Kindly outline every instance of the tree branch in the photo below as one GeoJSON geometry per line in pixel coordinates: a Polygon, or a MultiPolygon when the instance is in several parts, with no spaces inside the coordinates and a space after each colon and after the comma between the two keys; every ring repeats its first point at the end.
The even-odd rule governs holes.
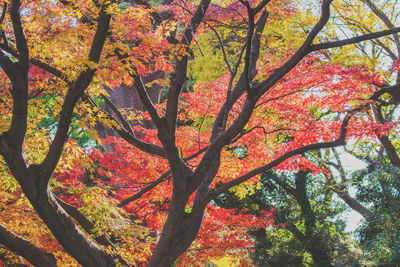
{"type": "Polygon", "coordinates": [[[289,230],[295,237],[298,240],[303,243],[306,242],[306,238],[305,236],[292,222],[288,221],[286,226],[285,228],[289,230]]]}
{"type": "Polygon", "coordinates": [[[20,57],[20,63],[25,72],[28,72],[29,66],[29,50],[27,42],[23,29],[19,12],[20,4],[21,6],[20,0],[14,0],[11,2],[10,13],[10,14],[12,22],[14,34],[16,40],[16,44],[20,57]]]}
{"type": "Polygon", "coordinates": [[[75,5],[73,1],[65,0],[59,0],[59,2],[66,6],[68,6],[72,8],[73,10],[82,14],[82,17],[78,19],[81,21],[81,22],[91,24],[89,25],[94,25],[95,23],[95,19],[84,13],[83,13],[77,5],[75,5]]]}
{"type": "Polygon", "coordinates": [[[110,106],[113,112],[117,113],[117,117],[120,119],[115,118],[113,114],[104,110],[100,107],[86,94],[82,95],[82,99],[98,109],[99,111],[103,113],[111,120],[115,121],[119,126],[112,125],[112,127],[120,136],[122,138],[129,143],[139,149],[147,153],[161,157],[166,158],[165,152],[163,148],[157,145],[141,141],[140,139],[136,138],[134,133],[131,128],[128,122],[124,119],[122,115],[113,103],[106,97],[105,100],[110,106]],[[123,121],[118,120],[123,118],[123,121]]]}
{"type": "MultiPolygon", "coordinates": [[[[219,134],[225,130],[226,121],[228,117],[228,115],[236,101],[242,96],[245,91],[244,88],[244,74],[243,71],[238,81],[232,91],[229,93],[214,122],[211,136],[210,141],[214,140],[219,134]]],[[[268,16],[268,12],[263,12],[257,23],[254,36],[251,42],[252,45],[250,59],[250,67],[249,72],[251,75],[250,80],[252,80],[255,75],[256,71],[256,64],[259,57],[260,49],[260,39],[266,23],[268,16]]],[[[244,51],[243,49],[242,52],[239,56],[239,59],[233,70],[231,81],[234,77],[238,69],[242,54],[244,51]]]]}
{"type": "MultiPolygon", "coordinates": [[[[375,131],[377,136],[379,140],[383,146],[387,154],[390,161],[393,166],[400,167],[400,159],[398,154],[397,153],[396,149],[392,143],[389,139],[389,137],[385,135],[383,135],[377,131],[375,131]]],[[[383,124],[387,121],[383,118],[381,108],[375,104],[372,105],[372,110],[375,118],[378,123],[383,124]]]]}
{"type": "Polygon", "coordinates": [[[375,39],[396,33],[400,32],[400,27],[396,27],[391,29],[377,32],[363,35],[347,39],[336,41],[318,44],[312,45],[311,47],[311,51],[315,51],[332,48],[346,46],[344,45],[349,45],[357,43],[364,41],[375,39]]]}
{"type": "MultiPolygon", "coordinates": [[[[38,59],[30,58],[29,63],[30,63],[42,69],[66,82],[68,84],[70,84],[70,80],[69,82],[64,76],[62,72],[56,68],[38,59]]],[[[19,55],[17,51],[13,48],[10,47],[6,44],[0,44],[0,48],[6,52],[10,54],[16,58],[19,59],[19,55]]]]}
{"type": "Polygon", "coordinates": [[[0,24],[3,23],[4,20],[7,12],[8,3],[6,1],[3,6],[2,15],[1,13],[0,20],[0,24]]]}
{"type": "Polygon", "coordinates": [[[193,179],[197,182],[192,185],[196,188],[201,183],[201,179],[207,171],[212,161],[214,161],[216,156],[225,145],[229,144],[230,141],[237,136],[249,120],[253,112],[257,100],[267,91],[271,88],[284,76],[298,64],[310,51],[310,47],[314,39],[328,21],[330,14],[330,5],[333,0],[323,0],[322,7],[321,18],[313,28],[302,45],[294,55],[285,63],[281,67],[277,69],[263,82],[251,89],[257,91],[258,94],[254,96],[248,94],[242,109],[237,118],[227,130],[213,140],[193,175],[193,179]]]}
{"type": "Polygon", "coordinates": [[[120,207],[124,206],[128,204],[133,201],[134,201],[142,196],[146,193],[154,188],[159,184],[164,181],[168,179],[172,171],[168,170],[155,180],[149,185],[137,193],[121,201],[117,206],[120,207]]]}
{"type": "Polygon", "coordinates": [[[57,266],[55,257],[51,253],[47,253],[42,250],[30,242],[14,233],[8,230],[0,223],[0,244],[2,244],[9,250],[21,256],[27,260],[35,266],[47,266],[51,267],[52,266],[56,267],[57,266]]]}
{"type": "Polygon", "coordinates": [[[109,105],[113,111],[113,112],[117,114],[118,119],[114,117],[112,113],[106,111],[97,105],[87,94],[83,94],[82,99],[106,115],[108,119],[115,121],[119,126],[112,125],[112,127],[119,135],[122,138],[130,144],[143,151],[150,154],[165,158],[165,153],[163,148],[157,145],[144,142],[137,138],[136,137],[127,121],[123,117],[122,115],[112,102],[107,97],[103,96],[105,100],[109,105]],[[120,121],[121,118],[124,121],[120,121]]]}
{"type": "MultiPolygon", "coordinates": [[[[73,82],[68,91],[64,101],[60,115],[60,119],[54,139],[44,160],[40,165],[40,167],[45,174],[44,177],[48,181],[56,166],[63,150],[63,147],[68,137],[69,128],[73,115],[73,110],[78,100],[89,85],[93,78],[97,69],[95,68],[89,68],[84,71],[82,71],[75,82],[73,82]]],[[[105,4],[100,11],[97,28],[94,36],[88,58],[93,62],[98,63],[100,59],[101,54],[107,35],[111,19],[111,15],[106,12],[106,10],[111,3],[105,4]]]]}
{"type": "Polygon", "coordinates": [[[391,98],[396,98],[396,93],[398,93],[400,88],[400,84],[398,84],[391,86],[387,86],[382,88],[374,93],[369,99],[372,100],[378,100],[379,97],[386,93],[390,94],[393,97],[391,98]]]}
{"type": "MultiPolygon", "coordinates": [[[[246,45],[246,51],[244,60],[245,64],[243,72],[244,76],[244,84],[247,92],[251,94],[250,87],[250,72],[251,60],[252,46],[253,36],[255,28],[255,23],[254,19],[258,12],[268,4],[269,0],[264,0],[254,9],[250,8],[250,3],[247,1],[243,1],[239,1],[246,6],[248,15],[248,27],[246,45]]],[[[263,16],[268,16],[268,13],[264,10],[263,14],[260,19],[259,24],[261,20],[264,25],[266,21],[263,21],[263,16]]],[[[263,33],[261,32],[255,33],[260,35],[263,33]]],[[[264,28],[263,26],[262,29],[264,28]]]]}
{"type": "MultiPolygon", "coordinates": [[[[106,104],[110,107],[112,111],[116,114],[117,118],[114,118],[111,114],[107,112],[103,109],[100,110],[104,112],[104,113],[109,114],[117,123],[122,124],[124,130],[126,130],[129,134],[134,135],[134,133],[131,128],[130,124],[128,122],[121,113],[111,100],[106,96],[103,94],[101,94],[101,96],[104,100],[106,104]]],[[[90,103],[100,109],[100,107],[96,105],[94,101],[90,101],[90,103]]],[[[91,100],[88,95],[84,95],[86,96],[91,100]]]]}
{"type": "Polygon", "coordinates": [[[206,12],[211,1],[209,0],[202,0],[196,10],[189,23],[188,27],[186,28],[182,38],[181,43],[188,46],[190,45],[193,38],[206,12]]]}
{"type": "Polygon", "coordinates": [[[282,78],[291,70],[308,54],[313,51],[312,48],[312,43],[316,36],[321,31],[328,21],[330,16],[330,5],[333,0],[323,0],[322,7],[321,16],[319,20],[309,33],[301,47],[297,50],[295,54],[279,68],[274,71],[267,79],[254,88],[254,90],[259,90],[259,97],[269,90],[282,78]]]}
{"type": "Polygon", "coordinates": [[[202,22],[205,23],[215,34],[217,38],[221,48],[222,54],[223,52],[223,57],[226,64],[231,75],[233,75],[233,71],[229,62],[228,59],[224,43],[223,43],[222,39],[217,30],[217,29],[210,24],[206,21],[202,22]]]}
{"type": "Polygon", "coordinates": [[[250,55],[252,48],[252,41],[254,32],[255,22],[254,24],[254,19],[255,13],[254,15],[253,10],[250,6],[249,2],[241,0],[239,0],[240,2],[246,6],[248,15],[248,26],[246,44],[246,50],[244,60],[245,64],[243,72],[244,76],[244,85],[246,90],[250,95],[250,81],[249,77],[250,63],[250,55]]]}
{"type": "Polygon", "coordinates": [[[164,127],[160,117],[149,96],[147,93],[146,87],[138,72],[136,67],[131,63],[130,64],[127,60],[128,56],[127,54],[121,54],[121,52],[117,49],[115,52],[119,60],[125,64],[130,66],[129,71],[128,69],[129,74],[132,78],[136,89],[141,100],[141,101],[146,109],[148,111],[151,118],[156,127],[159,131],[163,129],[164,127]]]}
{"type": "Polygon", "coordinates": [[[265,0],[261,1],[254,9],[253,7],[253,14],[256,14],[262,10],[270,1],[271,0],[265,0]]]}
{"type": "MultiPolygon", "coordinates": [[[[94,223],[87,219],[87,217],[79,211],[76,207],[65,202],[59,198],[53,193],[53,195],[62,208],[74,219],[78,222],[87,233],[90,234],[92,233],[95,227],[94,223]]],[[[108,239],[106,235],[102,234],[104,235],[98,236],[95,238],[96,242],[102,245],[107,247],[109,246],[117,250],[117,249],[113,243],[108,239]]],[[[130,266],[128,262],[121,256],[117,255],[118,258],[124,266],[130,266]]]]}
{"type": "Polygon", "coordinates": [[[0,63],[9,78],[10,78],[12,86],[13,107],[11,124],[7,134],[8,140],[8,145],[18,153],[22,152],[22,146],[25,136],[27,128],[27,115],[28,111],[27,107],[28,99],[28,81],[29,59],[29,51],[26,39],[24,33],[19,12],[20,4],[20,0],[15,0],[11,2],[10,13],[17,48],[21,59],[17,62],[12,62],[10,58],[5,55],[3,51],[0,51],[0,63]]]}
{"type": "Polygon", "coordinates": [[[216,197],[225,191],[232,187],[242,183],[259,174],[269,170],[277,166],[284,161],[292,157],[309,151],[323,148],[327,148],[341,146],[345,144],[345,139],[347,131],[347,127],[350,120],[353,115],[365,107],[363,106],[352,111],[347,113],[342,123],[341,130],[338,138],[334,141],[327,142],[317,143],[306,145],[296,149],[287,152],[276,159],[267,164],[257,168],[229,182],[224,184],[217,188],[209,192],[207,196],[202,200],[202,205],[198,206],[200,207],[194,211],[195,213],[201,211],[201,207],[205,207],[212,198],[216,197]]]}
{"type": "MultiPolygon", "coordinates": [[[[168,93],[168,98],[165,116],[168,128],[168,133],[171,137],[175,135],[176,126],[177,114],[179,103],[179,96],[187,77],[187,71],[188,57],[184,55],[182,59],[177,61],[174,74],[172,76],[170,86],[168,93]]],[[[182,39],[180,43],[181,44],[188,48],[207,10],[211,0],[202,0],[196,10],[189,23],[189,24],[184,33],[182,39]]]]}
{"type": "Polygon", "coordinates": [[[70,84],[70,82],[66,79],[61,71],[54,67],[44,62],[37,59],[32,59],[34,58],[30,59],[30,63],[38,67],[55,76],[61,79],[67,83],[68,84],[70,84]]]}
{"type": "Polygon", "coordinates": [[[273,176],[272,179],[278,184],[288,193],[295,197],[297,197],[297,193],[295,188],[294,188],[285,181],[277,177],[273,176]]]}
{"type": "MultiPolygon", "coordinates": [[[[163,174],[149,185],[137,193],[121,201],[118,205],[118,207],[120,207],[128,204],[133,201],[134,201],[142,196],[142,195],[156,187],[156,186],[162,182],[167,180],[169,177],[167,176],[171,174],[171,170],[169,170],[163,174]]],[[[204,147],[204,148],[189,156],[183,159],[184,163],[198,156],[202,153],[206,151],[207,147],[204,147]]]]}
{"type": "MultiPolygon", "coordinates": [[[[383,23],[390,29],[390,28],[394,28],[395,26],[383,12],[377,8],[375,4],[372,1],[368,0],[360,0],[365,3],[366,3],[371,10],[376,16],[380,18],[383,23]]],[[[393,34],[398,53],[400,54],[400,39],[398,34],[393,34]]]]}

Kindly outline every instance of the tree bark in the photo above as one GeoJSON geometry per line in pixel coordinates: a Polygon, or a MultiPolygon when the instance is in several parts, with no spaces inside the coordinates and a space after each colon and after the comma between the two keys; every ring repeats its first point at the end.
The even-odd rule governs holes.
{"type": "MultiPolygon", "coordinates": [[[[96,68],[88,68],[82,71],[74,82],[70,84],[63,105],[57,130],[46,157],[40,165],[34,165],[30,163],[23,149],[23,145],[27,129],[28,101],[28,73],[30,64],[28,44],[24,34],[20,14],[20,0],[12,0],[10,9],[10,13],[16,45],[18,52],[18,61],[14,62],[0,49],[0,65],[9,78],[12,86],[13,112],[11,126],[7,132],[0,134],[0,152],[11,172],[20,185],[24,193],[39,216],[49,228],[55,237],[68,253],[84,266],[116,266],[113,257],[107,254],[105,250],[92,241],[80,230],[57,202],[48,187],[48,183],[59,161],[65,143],[68,137],[69,128],[73,114],[73,110],[76,103],[90,84],[96,72],[96,68]]],[[[93,62],[98,63],[108,33],[111,16],[106,10],[113,1],[109,1],[109,3],[102,6],[99,13],[98,22],[89,53],[88,59],[93,62]]],[[[41,266],[50,266],[46,263],[41,266]]]]}
{"type": "MultiPolygon", "coordinates": [[[[400,159],[395,148],[392,143],[388,137],[389,136],[381,135],[378,131],[376,134],[379,140],[383,146],[387,154],[390,161],[393,166],[400,167],[400,159]]],[[[372,105],[372,110],[376,121],[383,125],[386,121],[383,116],[382,114],[381,107],[376,105],[372,105]]]]}
{"type": "Polygon", "coordinates": [[[58,241],[68,253],[74,257],[79,263],[86,267],[107,266],[116,266],[112,256],[108,255],[106,251],[88,238],[73,222],[69,216],[59,204],[45,183],[44,185],[40,176],[39,178],[30,167],[27,173],[27,178],[21,186],[24,193],[41,219],[44,221],[58,241]]]}
{"type": "Polygon", "coordinates": [[[338,196],[344,200],[346,204],[350,206],[352,209],[356,211],[361,215],[370,223],[375,223],[379,221],[379,218],[369,210],[358,202],[357,200],[351,197],[347,191],[337,191],[338,196]]]}
{"type": "Polygon", "coordinates": [[[35,266],[44,266],[48,267],[57,266],[55,257],[51,253],[47,253],[42,250],[27,240],[8,230],[0,223],[0,244],[3,244],[7,249],[16,254],[21,256],[27,260],[35,266]]]}
{"type": "Polygon", "coordinates": [[[286,230],[287,228],[296,238],[298,240],[302,243],[306,242],[306,238],[302,232],[291,222],[287,222],[286,230]]]}
{"type": "Polygon", "coordinates": [[[35,211],[48,227],[58,241],[68,253],[84,266],[92,267],[99,266],[116,266],[113,257],[107,254],[105,250],[92,241],[76,226],[68,215],[59,204],[48,187],[47,178],[41,173],[40,168],[36,165],[26,166],[27,162],[26,157],[23,152],[17,153],[7,145],[6,135],[0,136],[0,152],[5,160],[11,171],[16,179],[20,184],[23,192],[30,202],[35,211]]]}
{"type": "Polygon", "coordinates": [[[148,266],[151,267],[167,266],[171,266],[175,261],[189,246],[193,240],[190,241],[186,240],[185,236],[187,232],[191,228],[188,224],[189,219],[190,215],[184,211],[184,204],[187,202],[179,201],[182,204],[178,205],[175,200],[171,200],[171,207],[168,213],[168,216],[163,228],[161,236],[156,248],[149,262],[148,266]]]}

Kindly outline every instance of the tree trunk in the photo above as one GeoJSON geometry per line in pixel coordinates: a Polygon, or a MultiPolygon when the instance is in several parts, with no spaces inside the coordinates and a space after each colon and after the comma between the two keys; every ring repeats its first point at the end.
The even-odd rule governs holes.
{"type": "Polygon", "coordinates": [[[315,228],[316,218],[315,214],[312,209],[307,193],[307,189],[306,185],[307,181],[307,173],[301,171],[296,174],[296,198],[301,207],[302,212],[302,216],[304,217],[306,229],[305,237],[306,241],[306,248],[311,254],[315,265],[323,267],[328,266],[332,266],[332,261],[328,253],[328,247],[324,240],[316,233],[315,228]]]}
{"type": "Polygon", "coordinates": [[[181,204],[177,206],[176,201],[171,200],[171,204],[167,219],[164,225],[160,239],[148,265],[150,267],[171,266],[182,253],[184,253],[191,244],[199,232],[204,212],[204,210],[195,217],[190,214],[185,212],[185,205],[186,201],[179,201],[181,204]]]}
{"type": "Polygon", "coordinates": [[[156,267],[163,266],[171,266],[179,256],[182,253],[187,249],[183,245],[182,239],[183,233],[182,225],[186,218],[186,214],[180,212],[172,211],[168,213],[168,217],[163,228],[161,236],[156,248],[151,258],[148,267],[152,266],[156,267]]]}
{"type": "Polygon", "coordinates": [[[309,246],[309,250],[312,256],[313,260],[315,266],[323,267],[332,266],[332,262],[328,254],[327,253],[326,247],[323,241],[316,236],[315,237],[314,235],[312,239],[308,240],[309,246]]]}

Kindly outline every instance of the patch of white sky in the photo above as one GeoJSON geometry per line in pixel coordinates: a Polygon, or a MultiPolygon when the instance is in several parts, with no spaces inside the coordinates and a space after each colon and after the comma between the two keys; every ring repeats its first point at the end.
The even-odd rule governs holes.
{"type": "MultiPolygon", "coordinates": [[[[348,153],[341,147],[336,149],[340,154],[340,159],[342,163],[343,167],[347,173],[350,173],[367,167],[367,164],[363,161],[358,159],[349,153],[348,153]]],[[[342,215],[346,220],[347,224],[345,230],[353,233],[356,229],[360,223],[363,218],[359,213],[349,207],[348,207],[346,211],[342,215]]],[[[354,198],[357,191],[355,187],[349,186],[349,194],[354,198]]],[[[335,173],[335,169],[332,167],[332,174],[338,177],[338,173],[335,173]]],[[[336,194],[335,198],[342,201],[336,194]]]]}

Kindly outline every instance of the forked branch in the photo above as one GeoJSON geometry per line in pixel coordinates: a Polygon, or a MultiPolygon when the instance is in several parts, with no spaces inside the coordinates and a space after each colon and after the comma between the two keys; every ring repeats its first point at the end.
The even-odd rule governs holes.
{"type": "Polygon", "coordinates": [[[86,94],[82,95],[82,99],[94,107],[98,109],[98,112],[105,114],[107,119],[114,121],[116,125],[113,124],[112,127],[119,135],[119,136],[132,145],[141,150],[147,153],[161,157],[165,158],[165,153],[163,148],[157,145],[148,143],[140,140],[136,137],[129,124],[120,112],[111,101],[106,96],[102,96],[111,108],[113,112],[108,112],[99,106],[86,94]],[[117,117],[113,114],[114,112],[117,117]]]}

